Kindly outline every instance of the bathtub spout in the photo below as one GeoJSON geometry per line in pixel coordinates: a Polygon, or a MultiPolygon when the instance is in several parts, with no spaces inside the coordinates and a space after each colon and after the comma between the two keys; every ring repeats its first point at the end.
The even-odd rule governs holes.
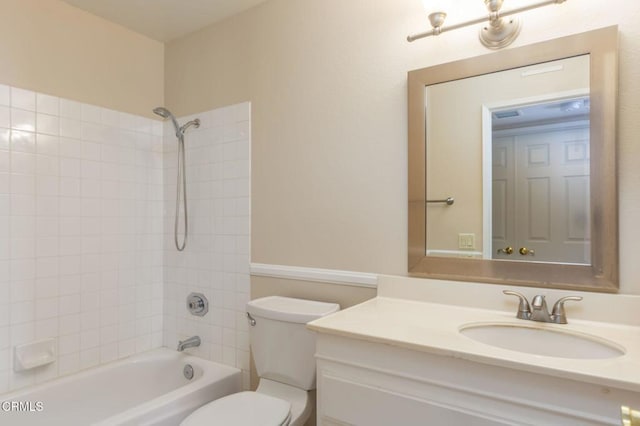
{"type": "Polygon", "coordinates": [[[192,347],[196,347],[200,346],[201,342],[201,340],[199,336],[193,336],[183,341],[179,341],[177,348],[177,351],[182,351],[185,349],[192,347]]]}

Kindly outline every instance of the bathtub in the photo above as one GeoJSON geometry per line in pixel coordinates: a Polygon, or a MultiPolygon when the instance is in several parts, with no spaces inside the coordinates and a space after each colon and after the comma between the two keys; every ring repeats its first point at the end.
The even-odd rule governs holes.
{"type": "Polygon", "coordinates": [[[158,349],[65,377],[34,387],[0,396],[0,425],[23,426],[71,426],[152,425],[175,426],[195,409],[210,401],[241,390],[241,370],[225,366],[182,353],[167,349],[158,349]],[[188,363],[193,369],[193,377],[190,381],[185,376],[183,370],[188,363]]]}

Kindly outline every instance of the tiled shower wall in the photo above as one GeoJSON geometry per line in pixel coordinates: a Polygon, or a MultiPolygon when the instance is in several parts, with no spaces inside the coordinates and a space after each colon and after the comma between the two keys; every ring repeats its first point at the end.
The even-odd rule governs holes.
{"type": "Polygon", "coordinates": [[[70,373],[162,345],[162,249],[163,239],[162,124],[158,121],[15,88],[0,85],[0,393],[70,373]],[[14,373],[12,369],[12,348],[16,345],[48,337],[57,338],[58,362],[32,372],[14,373]]]}
{"type": "Polygon", "coordinates": [[[195,335],[201,336],[202,346],[188,350],[199,356],[243,369],[244,387],[249,388],[249,340],[245,306],[249,299],[250,225],[250,103],[236,105],[181,118],[180,124],[195,118],[202,120],[200,128],[187,130],[185,138],[186,156],[189,233],[186,249],[181,253],[176,250],[173,237],[176,198],[177,142],[172,124],[166,121],[164,129],[165,236],[164,245],[165,296],[164,303],[164,345],[174,349],[179,340],[195,335]],[[209,302],[209,313],[203,317],[192,316],[186,310],[186,297],[191,291],[205,294],[209,302]]]}

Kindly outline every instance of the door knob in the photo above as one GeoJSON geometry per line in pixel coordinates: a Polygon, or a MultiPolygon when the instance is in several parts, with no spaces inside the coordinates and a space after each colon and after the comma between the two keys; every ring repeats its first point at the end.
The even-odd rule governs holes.
{"type": "Polygon", "coordinates": [[[510,246],[507,247],[503,249],[502,248],[497,250],[497,253],[502,253],[507,255],[511,255],[513,252],[513,248],[510,246]]]}
{"type": "Polygon", "coordinates": [[[519,249],[519,253],[524,256],[528,255],[535,256],[535,250],[526,248],[527,247],[522,247],[519,249]]]}

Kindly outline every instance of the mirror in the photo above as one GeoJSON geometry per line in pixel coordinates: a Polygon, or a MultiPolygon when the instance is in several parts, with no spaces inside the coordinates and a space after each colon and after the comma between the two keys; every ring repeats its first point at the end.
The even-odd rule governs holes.
{"type": "Polygon", "coordinates": [[[617,246],[617,196],[615,170],[615,132],[617,85],[617,26],[409,72],[409,273],[415,275],[447,279],[600,291],[616,291],[618,287],[617,246]]]}
{"type": "Polygon", "coordinates": [[[590,264],[589,205],[589,54],[426,86],[426,110],[427,229],[427,255],[436,256],[564,263],[590,264]],[[453,205],[437,201],[448,197],[455,199],[453,205]],[[455,125],[464,116],[464,126],[455,125]]]}

